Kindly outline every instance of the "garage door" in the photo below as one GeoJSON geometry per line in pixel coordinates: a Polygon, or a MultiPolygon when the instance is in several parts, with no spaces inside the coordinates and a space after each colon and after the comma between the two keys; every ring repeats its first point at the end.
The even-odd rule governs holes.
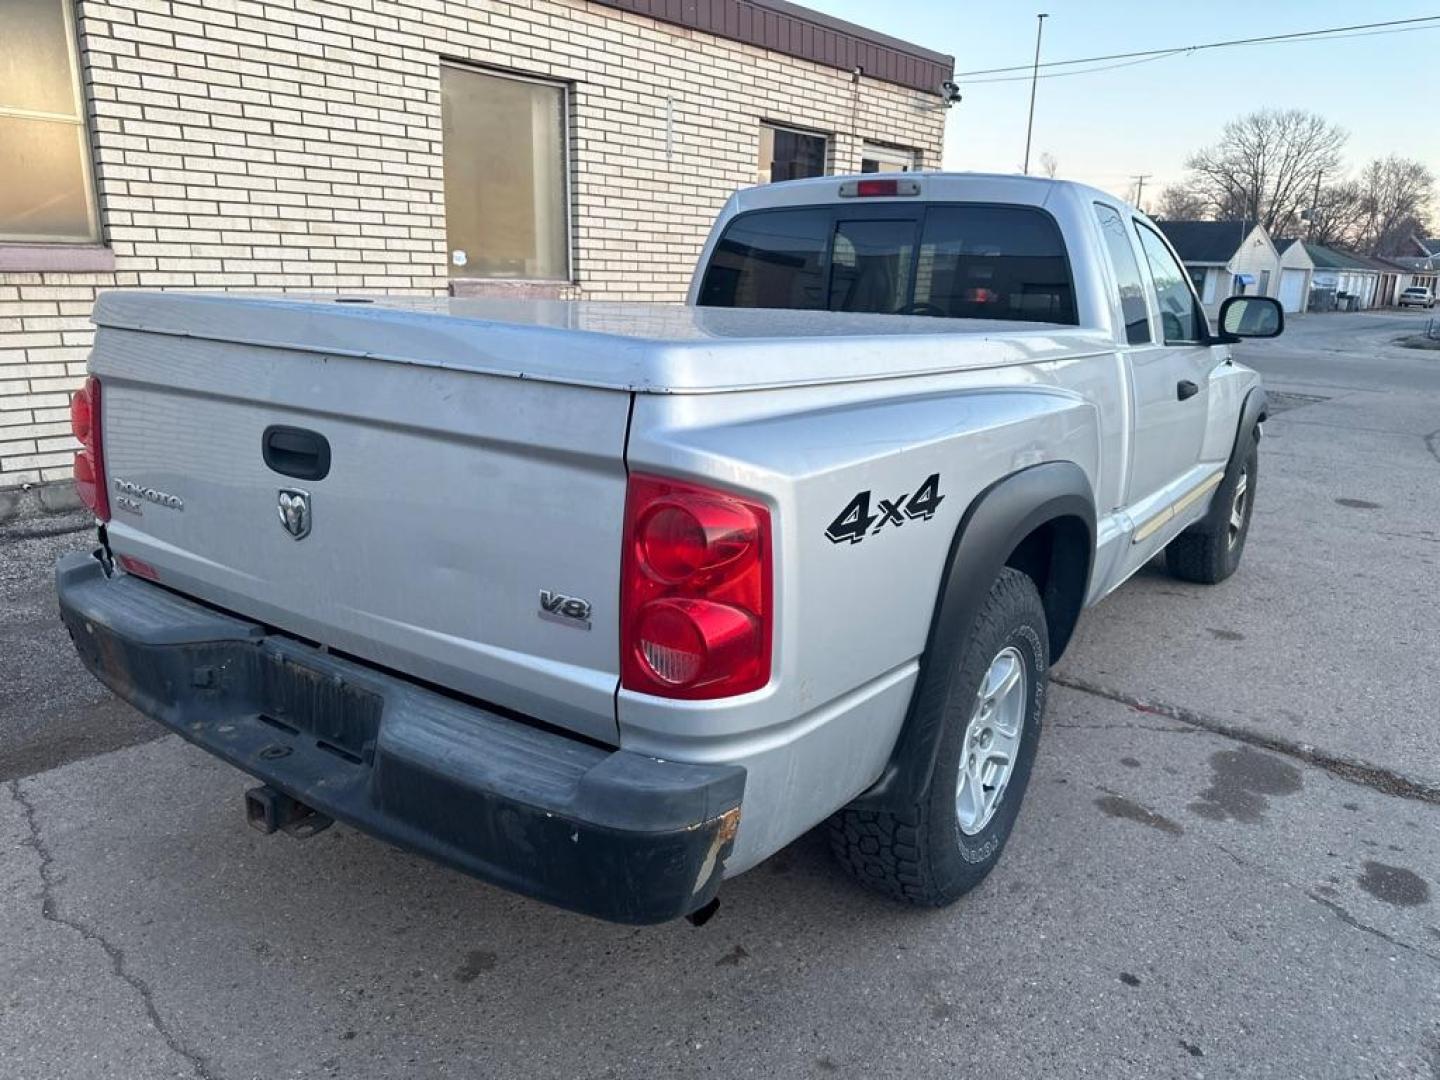
{"type": "Polygon", "coordinates": [[[1279,299],[1286,313],[1293,313],[1302,311],[1305,303],[1305,288],[1306,270],[1282,269],[1279,293],[1279,299]]]}

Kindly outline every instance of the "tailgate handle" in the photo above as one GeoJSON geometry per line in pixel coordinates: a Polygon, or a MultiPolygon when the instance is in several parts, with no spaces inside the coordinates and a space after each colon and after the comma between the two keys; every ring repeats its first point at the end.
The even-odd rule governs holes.
{"type": "Polygon", "coordinates": [[[317,481],[325,478],[330,468],[330,446],[325,437],[314,431],[284,425],[273,425],[266,428],[262,437],[262,450],[265,463],[272,470],[282,475],[300,480],[317,481]]]}

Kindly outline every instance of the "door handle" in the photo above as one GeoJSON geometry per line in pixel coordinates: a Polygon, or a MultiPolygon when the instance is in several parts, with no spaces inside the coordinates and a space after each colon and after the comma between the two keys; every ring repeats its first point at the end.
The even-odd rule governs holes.
{"type": "Polygon", "coordinates": [[[329,472],[331,455],[328,440],[317,432],[289,426],[275,425],[266,428],[262,437],[262,453],[266,465],[278,474],[300,480],[315,481],[323,479],[329,472]]]}
{"type": "Polygon", "coordinates": [[[1182,380],[1177,383],[1177,400],[1184,401],[1198,394],[1199,388],[1197,384],[1190,380],[1182,380]]]}

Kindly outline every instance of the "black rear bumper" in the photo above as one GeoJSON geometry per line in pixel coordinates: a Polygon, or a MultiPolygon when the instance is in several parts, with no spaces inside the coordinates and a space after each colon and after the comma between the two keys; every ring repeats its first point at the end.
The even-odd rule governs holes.
{"type": "Polygon", "coordinates": [[[738,824],[745,774],[738,766],[682,764],[606,749],[428,690],[399,677],[342,659],[239,618],[220,613],[133,576],[109,576],[96,558],[79,552],[59,560],[56,579],[61,615],[86,666],[117,695],[202,748],[325,814],[507,889],[599,918],[637,924],[661,922],[691,913],[715,897],[738,824]]]}

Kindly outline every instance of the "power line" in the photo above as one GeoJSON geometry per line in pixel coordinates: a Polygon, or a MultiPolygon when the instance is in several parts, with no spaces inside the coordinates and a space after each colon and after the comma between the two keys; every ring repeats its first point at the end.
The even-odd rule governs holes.
{"type": "MultiPolygon", "coordinates": [[[[1037,77],[1042,80],[1091,74],[1150,63],[1183,53],[1186,50],[1179,49],[1134,60],[1075,71],[1041,74],[1037,77]]],[[[1028,74],[985,79],[968,79],[966,85],[973,86],[994,83],[1028,81],[1033,77],[1028,74]]]]}
{"type": "MultiPolygon", "coordinates": [[[[1059,61],[1050,61],[1039,64],[1040,68],[1062,67],[1095,62],[1167,55],[1243,45],[1286,41],[1381,28],[1440,22],[1440,15],[1428,16],[1361,24],[1324,29],[1206,43],[1162,49],[1144,50],[1059,61]]],[[[956,78],[1029,70],[1033,65],[1014,65],[1010,66],[957,73],[956,78]]]]}
{"type": "MultiPolygon", "coordinates": [[[[1037,75],[1040,80],[1080,76],[1146,64],[1180,55],[1189,55],[1191,48],[1177,48],[1118,63],[1110,64],[1075,71],[1057,72],[1037,75]]],[[[1302,44],[1318,41],[1334,41],[1352,38],[1440,30],[1440,21],[1429,25],[1405,27],[1397,29],[1363,31],[1358,33],[1334,33],[1329,36],[1319,37],[1297,38],[1275,42],[1271,44],[1302,44]]],[[[967,79],[966,87],[997,83],[1029,81],[1033,75],[1013,75],[982,79],[967,79]]],[[[1070,61],[1069,63],[1079,63],[1083,61],[1070,61]]]]}

